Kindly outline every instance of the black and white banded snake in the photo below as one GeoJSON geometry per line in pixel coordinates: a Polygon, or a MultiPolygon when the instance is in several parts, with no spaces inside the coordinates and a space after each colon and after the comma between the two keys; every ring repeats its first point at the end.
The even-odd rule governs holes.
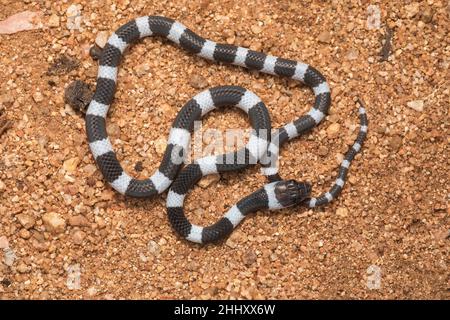
{"type": "Polygon", "coordinates": [[[267,161],[277,158],[279,147],[284,143],[312,129],[327,115],[331,102],[331,97],[329,87],[323,75],[314,68],[304,63],[276,57],[233,45],[216,43],[202,38],[181,24],[169,18],[158,16],[144,16],[128,22],[112,34],[103,50],[100,58],[96,89],[86,115],[86,128],[90,149],[98,166],[104,177],[116,191],[127,196],[146,198],[162,193],[170,187],[167,197],[168,218],[173,228],[185,239],[199,243],[207,243],[216,241],[229,235],[246,215],[257,210],[264,209],[275,210],[302,203],[314,207],[328,203],[338,196],[344,185],[350,163],[359,151],[366,137],[368,122],[363,104],[359,101],[360,130],[354,144],[347,152],[340,166],[337,179],[330,190],[316,198],[310,197],[311,187],[310,183],[291,180],[282,180],[278,173],[276,161],[267,161]],[[199,93],[186,103],[176,117],[171,128],[165,153],[158,169],[150,178],[142,180],[133,179],[124,171],[117,158],[106,132],[106,116],[114,97],[118,67],[125,49],[130,44],[140,39],[152,35],[165,37],[190,52],[206,59],[218,62],[224,62],[270,74],[291,78],[302,82],[312,89],[315,95],[315,103],[308,113],[276,130],[271,130],[270,116],[266,107],[259,97],[250,91],[238,86],[219,86],[199,93]],[[202,177],[209,174],[243,169],[256,162],[263,162],[262,170],[270,182],[260,189],[245,197],[231,207],[219,221],[207,227],[203,227],[191,224],[184,214],[183,207],[185,196],[202,177]],[[236,106],[247,113],[253,130],[248,143],[245,147],[231,154],[205,157],[195,160],[182,168],[191,137],[194,122],[210,111],[221,106],[236,106]]]}

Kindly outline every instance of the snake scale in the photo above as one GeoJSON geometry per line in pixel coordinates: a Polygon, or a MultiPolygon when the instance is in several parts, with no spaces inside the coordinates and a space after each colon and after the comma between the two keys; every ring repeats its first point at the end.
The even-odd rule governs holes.
{"type": "Polygon", "coordinates": [[[233,45],[216,43],[201,37],[177,21],[161,16],[143,16],[128,22],[113,33],[102,51],[99,66],[96,89],[86,114],[86,128],[90,149],[98,166],[104,177],[115,190],[127,196],[146,198],[161,194],[170,187],[167,197],[167,209],[169,221],[178,234],[190,241],[201,243],[213,242],[228,236],[239,223],[251,212],[262,209],[276,210],[299,204],[305,204],[311,208],[328,203],[337,197],[344,185],[350,163],[359,151],[366,137],[368,122],[363,104],[359,101],[360,129],[355,142],[347,152],[340,166],[337,178],[329,191],[317,197],[310,197],[311,187],[309,183],[283,179],[279,176],[276,161],[269,161],[277,158],[280,145],[312,129],[327,115],[331,101],[329,87],[323,75],[316,69],[304,63],[277,57],[233,45]],[[300,81],[312,89],[316,98],[313,107],[304,115],[280,128],[272,130],[269,112],[259,97],[250,91],[238,86],[219,86],[199,93],[186,103],[177,115],[171,127],[166,150],[159,167],[151,177],[143,180],[134,179],[124,171],[116,156],[106,131],[106,117],[115,93],[118,68],[123,54],[128,45],[146,36],[159,36],[167,38],[189,52],[209,60],[231,64],[300,81]],[[262,163],[262,173],[268,177],[268,184],[243,198],[230,208],[220,220],[210,226],[204,227],[192,224],[185,215],[183,208],[184,200],[189,191],[204,175],[242,169],[257,162],[262,163]],[[249,141],[244,148],[229,154],[199,158],[183,167],[193,128],[194,121],[199,120],[210,111],[225,106],[235,106],[247,113],[253,129],[249,141]]]}

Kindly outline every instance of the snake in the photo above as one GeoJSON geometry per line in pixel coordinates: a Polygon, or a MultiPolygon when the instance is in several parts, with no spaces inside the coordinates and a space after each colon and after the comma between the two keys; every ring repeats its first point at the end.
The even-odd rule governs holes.
{"type": "Polygon", "coordinates": [[[368,120],[363,102],[358,99],[360,124],[358,135],[341,162],[336,180],[328,191],[316,197],[311,197],[312,187],[310,182],[282,179],[278,171],[277,161],[280,147],[285,143],[309,131],[319,124],[327,116],[331,103],[331,92],[325,77],[315,68],[305,63],[274,56],[235,45],[218,43],[201,37],[176,20],[161,16],[144,16],[132,20],[118,28],[109,38],[101,53],[95,91],[86,113],[85,126],[90,150],[105,180],[118,192],[126,196],[141,198],[151,198],[168,190],[166,201],[168,220],[175,231],[182,237],[192,242],[204,244],[221,240],[227,237],[248,214],[260,210],[277,210],[297,205],[304,205],[311,208],[327,204],[340,194],[346,181],[350,164],[361,148],[367,134],[368,120]],[[231,85],[219,86],[202,91],[187,102],[176,115],[169,133],[166,148],[159,166],[149,178],[137,179],[129,175],[120,164],[107,133],[106,120],[109,108],[113,101],[117,83],[118,68],[127,46],[149,36],[158,36],[169,40],[192,54],[217,63],[221,62],[299,81],[311,89],[315,97],[313,106],[308,112],[279,128],[272,130],[270,114],[265,104],[255,93],[240,86],[231,85]],[[212,174],[240,170],[259,162],[268,181],[263,187],[244,197],[231,207],[217,222],[205,227],[193,224],[187,218],[183,207],[186,196],[202,177],[212,174]],[[244,111],[248,116],[252,129],[248,143],[241,149],[226,154],[205,156],[184,165],[195,122],[211,111],[225,106],[234,106],[244,111]]]}

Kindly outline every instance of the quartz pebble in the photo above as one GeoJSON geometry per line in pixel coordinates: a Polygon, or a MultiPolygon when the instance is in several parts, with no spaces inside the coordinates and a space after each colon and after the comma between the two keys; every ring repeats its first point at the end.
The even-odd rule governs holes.
{"type": "Polygon", "coordinates": [[[340,132],[340,125],[337,123],[332,123],[327,129],[327,136],[332,139],[338,137],[340,132]]]}
{"type": "Polygon", "coordinates": [[[0,249],[5,249],[9,247],[9,242],[7,238],[5,237],[7,236],[0,236],[0,249]]]}
{"type": "Polygon", "coordinates": [[[81,245],[83,242],[86,236],[86,233],[80,230],[75,230],[72,234],[72,240],[74,244],[81,245]]]}
{"type": "Polygon", "coordinates": [[[81,160],[77,157],[73,157],[73,158],[68,159],[64,161],[63,166],[65,170],[69,173],[73,173],[76,169],[80,161],[81,160]]]}
{"type": "Polygon", "coordinates": [[[48,22],[48,26],[53,28],[58,27],[59,27],[60,23],[60,19],[58,15],[54,14],[52,14],[49,18],[48,22]]]}
{"type": "Polygon", "coordinates": [[[407,103],[407,106],[412,109],[416,111],[421,112],[424,110],[424,101],[422,100],[415,100],[407,103]]]}
{"type": "Polygon", "coordinates": [[[28,229],[32,228],[35,224],[36,221],[35,221],[34,217],[31,216],[27,214],[20,214],[16,216],[16,217],[21,225],[26,229],[28,229]]]}
{"type": "Polygon", "coordinates": [[[83,18],[81,14],[82,6],[79,4],[72,4],[67,8],[66,13],[67,21],[66,25],[69,30],[79,30],[81,27],[81,25],[83,18]]]}
{"type": "Polygon", "coordinates": [[[45,226],[47,230],[48,231],[54,234],[56,234],[64,232],[66,226],[66,222],[65,221],[61,216],[60,214],[54,212],[50,212],[43,215],[42,219],[45,226]]]}
{"type": "Polygon", "coordinates": [[[99,46],[98,47],[102,48],[106,45],[109,35],[110,34],[106,31],[102,31],[98,32],[96,37],[95,40],[95,44],[99,46]]]}
{"type": "Polygon", "coordinates": [[[405,6],[406,16],[408,19],[412,18],[418,14],[420,10],[420,3],[416,2],[414,2],[405,6]]]}
{"type": "Polygon", "coordinates": [[[42,93],[40,91],[36,91],[33,95],[33,100],[37,103],[39,103],[43,101],[44,99],[42,93]]]}
{"type": "Polygon", "coordinates": [[[341,217],[347,217],[348,215],[348,209],[344,207],[341,207],[336,210],[336,214],[341,217]]]}

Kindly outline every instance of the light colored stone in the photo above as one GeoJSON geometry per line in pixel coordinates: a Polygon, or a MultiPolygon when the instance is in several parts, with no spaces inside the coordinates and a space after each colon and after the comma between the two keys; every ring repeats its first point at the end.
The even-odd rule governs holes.
{"type": "Polygon", "coordinates": [[[328,138],[335,138],[339,136],[340,129],[340,125],[337,123],[332,123],[326,130],[328,138]]]}
{"type": "Polygon", "coordinates": [[[60,19],[58,15],[54,14],[52,14],[49,18],[48,22],[48,26],[53,28],[58,27],[59,27],[60,23],[60,19]]]}
{"type": "Polygon", "coordinates": [[[141,77],[150,73],[151,69],[150,64],[146,62],[141,64],[140,64],[136,67],[136,71],[135,71],[137,76],[140,77],[141,77]]]}
{"type": "Polygon", "coordinates": [[[67,18],[67,22],[66,25],[69,30],[79,30],[81,27],[81,25],[83,18],[81,14],[82,6],[79,4],[71,4],[67,9],[66,14],[67,18]]]}
{"type": "Polygon", "coordinates": [[[329,31],[324,31],[320,33],[318,37],[318,41],[322,43],[330,43],[331,41],[331,35],[329,31]]]}
{"type": "Polygon", "coordinates": [[[0,236],[0,249],[5,249],[9,247],[9,242],[7,238],[5,237],[7,236],[0,236]]]}
{"type": "Polygon", "coordinates": [[[160,251],[160,247],[158,243],[153,240],[150,240],[147,245],[148,249],[149,252],[153,255],[158,255],[160,251]]]}
{"type": "Polygon", "coordinates": [[[89,225],[89,221],[83,216],[81,215],[77,215],[69,218],[68,222],[70,226],[74,226],[78,227],[87,226],[89,225]]]}
{"type": "Polygon", "coordinates": [[[96,288],[95,287],[91,287],[87,289],[87,294],[92,297],[93,295],[94,297],[97,293],[98,292],[96,288]]]}
{"type": "Polygon", "coordinates": [[[424,110],[424,101],[422,100],[415,100],[413,101],[407,102],[407,106],[412,109],[416,111],[421,112],[424,110]]]}
{"type": "Polygon", "coordinates": [[[26,229],[21,229],[19,232],[19,236],[24,239],[29,239],[31,236],[31,232],[26,229]]]}
{"type": "Polygon", "coordinates": [[[86,236],[86,233],[80,230],[75,230],[72,234],[72,239],[75,244],[80,245],[82,244],[86,236]]]}
{"type": "Polygon", "coordinates": [[[420,5],[418,2],[414,2],[405,6],[406,16],[406,18],[412,18],[418,14],[420,10],[420,5]]]}
{"type": "Polygon", "coordinates": [[[154,141],[154,143],[155,149],[158,154],[158,155],[162,155],[164,152],[167,146],[167,143],[166,138],[160,138],[154,141]]]}
{"type": "Polygon", "coordinates": [[[104,48],[105,44],[106,45],[109,35],[110,34],[106,31],[101,31],[99,32],[98,32],[96,37],[95,42],[100,48],[104,48]]]}
{"type": "Polygon", "coordinates": [[[329,151],[327,147],[325,146],[320,146],[318,149],[318,154],[322,156],[326,156],[327,155],[329,151]]]}
{"type": "Polygon", "coordinates": [[[69,173],[74,173],[80,161],[81,160],[77,157],[73,157],[73,158],[68,159],[64,161],[63,166],[64,170],[65,170],[69,173]]]}
{"type": "Polygon", "coordinates": [[[254,34],[258,34],[262,32],[262,28],[258,25],[255,24],[251,26],[251,29],[254,34]]]}
{"type": "Polygon", "coordinates": [[[17,267],[17,271],[20,273],[27,273],[31,270],[30,269],[25,263],[21,262],[17,267]]]}
{"type": "Polygon", "coordinates": [[[66,225],[66,221],[61,216],[61,215],[55,212],[51,212],[43,215],[42,219],[47,231],[52,232],[50,233],[56,234],[64,232],[66,225]]]}
{"type": "Polygon", "coordinates": [[[203,177],[198,183],[199,186],[203,188],[206,188],[215,182],[216,182],[220,180],[220,174],[216,173],[215,174],[211,174],[203,177]]]}
{"type": "Polygon", "coordinates": [[[15,260],[16,260],[16,256],[14,252],[11,248],[8,247],[2,250],[4,250],[4,262],[7,266],[11,266],[13,265],[15,260]]]}
{"type": "Polygon", "coordinates": [[[43,96],[41,92],[39,91],[35,91],[37,92],[33,93],[33,97],[32,95],[34,101],[37,103],[39,103],[43,101],[43,96]]]}
{"type": "Polygon", "coordinates": [[[0,191],[2,191],[6,189],[6,186],[4,182],[0,180],[0,191]]]}
{"type": "Polygon", "coordinates": [[[355,60],[357,59],[359,54],[357,50],[353,48],[349,50],[346,56],[347,60],[351,60],[349,61],[355,60]]]}
{"type": "Polygon", "coordinates": [[[26,229],[28,229],[32,228],[35,224],[35,218],[27,214],[18,214],[16,217],[21,225],[26,229]]]}
{"type": "Polygon", "coordinates": [[[87,164],[83,169],[83,170],[86,174],[88,177],[93,175],[97,170],[97,167],[95,165],[91,164],[87,164]]]}
{"type": "Polygon", "coordinates": [[[348,215],[348,209],[344,207],[341,207],[336,210],[336,214],[341,217],[347,217],[348,215]]]}
{"type": "Polygon", "coordinates": [[[115,123],[108,123],[107,126],[107,132],[110,137],[114,138],[118,138],[120,135],[120,127],[115,123]]]}

